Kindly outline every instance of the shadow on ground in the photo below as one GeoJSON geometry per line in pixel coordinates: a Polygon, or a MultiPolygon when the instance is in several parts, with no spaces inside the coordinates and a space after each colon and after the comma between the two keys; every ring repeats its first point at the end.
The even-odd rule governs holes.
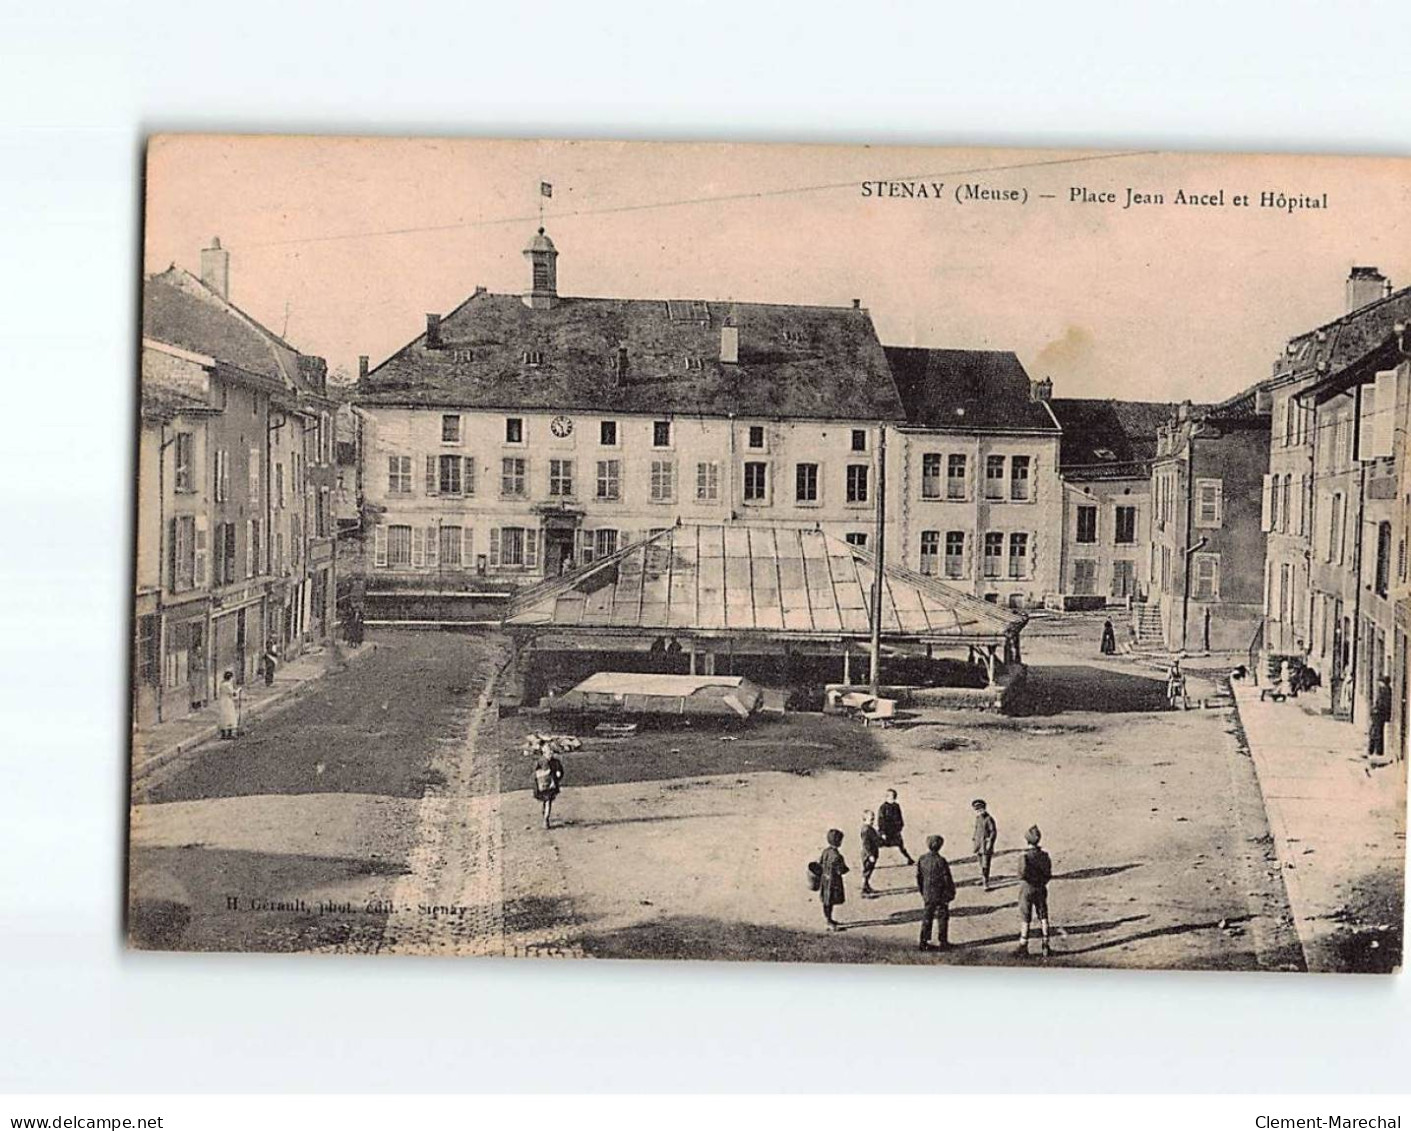
{"type": "Polygon", "coordinates": [[[345,907],[341,898],[330,901],[336,906],[325,908],[304,893],[351,884],[368,875],[393,877],[406,871],[400,864],[364,859],[257,853],[190,847],[133,849],[127,922],[129,944],[138,949],[292,952],[334,945],[374,944],[380,937],[387,918],[386,908],[358,899],[345,907]]]}
{"type": "Polygon", "coordinates": [[[1030,667],[1022,694],[1009,705],[1010,714],[1021,717],[1048,716],[1070,712],[1135,713],[1163,711],[1167,709],[1164,680],[1158,677],[1136,675],[1107,668],[1084,665],[1040,665],[1030,667]]]}
{"type": "MultiPolygon", "coordinates": [[[[565,788],[769,772],[789,772],[806,776],[833,770],[865,772],[879,768],[887,756],[875,733],[848,719],[800,712],[784,716],[762,716],[749,726],[727,728],[711,724],[644,730],[625,738],[602,738],[590,732],[579,735],[583,749],[562,755],[566,771],[565,788]]],[[[532,787],[533,759],[521,753],[527,733],[560,733],[548,717],[519,715],[500,719],[495,732],[501,761],[501,787],[507,791],[532,787]]]]}

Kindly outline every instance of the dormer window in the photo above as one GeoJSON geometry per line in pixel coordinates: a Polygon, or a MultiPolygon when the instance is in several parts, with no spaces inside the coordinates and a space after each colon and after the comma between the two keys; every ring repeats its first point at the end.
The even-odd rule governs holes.
{"type": "Polygon", "coordinates": [[[805,338],[803,332],[796,330],[785,330],[783,333],[783,338],[786,343],[797,344],[804,342],[805,338]]]}
{"type": "Polygon", "coordinates": [[[458,365],[467,364],[473,361],[474,357],[474,350],[466,348],[457,348],[450,351],[451,359],[453,363],[458,365]]]}
{"type": "Polygon", "coordinates": [[[703,370],[703,360],[700,356],[694,355],[687,355],[685,359],[685,368],[689,371],[699,371],[703,370]]]}
{"type": "Polygon", "coordinates": [[[543,350],[525,350],[522,355],[523,364],[533,367],[542,366],[544,359],[543,350]]]}
{"type": "Polygon", "coordinates": [[[1098,448],[1094,450],[1094,454],[1097,459],[1103,461],[1115,461],[1117,457],[1113,450],[1106,448],[1098,448]]]}

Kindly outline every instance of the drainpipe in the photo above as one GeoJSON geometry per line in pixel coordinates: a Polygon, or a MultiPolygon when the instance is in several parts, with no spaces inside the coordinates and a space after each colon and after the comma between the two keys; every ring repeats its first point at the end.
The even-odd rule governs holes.
{"type": "Polygon", "coordinates": [[[729,458],[727,472],[727,523],[733,522],[735,515],[735,480],[736,458],[735,417],[733,413],[727,414],[729,441],[729,458]]]}
{"type": "MultiPolygon", "coordinates": [[[[1360,615],[1362,584],[1362,549],[1364,538],[1363,526],[1365,507],[1366,463],[1358,458],[1358,506],[1353,553],[1354,597],[1351,642],[1351,669],[1349,675],[1350,689],[1348,722],[1356,723],[1357,677],[1360,659],[1360,615]]],[[[1360,457],[1362,414],[1362,385],[1358,384],[1355,391],[1353,425],[1353,456],[1360,457]]]]}
{"type": "MultiPolygon", "coordinates": [[[[1186,515],[1182,540],[1187,542],[1193,529],[1194,503],[1194,464],[1196,429],[1193,423],[1186,447],[1186,515]]],[[[1188,615],[1191,592],[1191,582],[1190,575],[1191,555],[1205,545],[1207,539],[1203,538],[1194,546],[1187,545],[1182,556],[1183,584],[1180,647],[1178,651],[1187,650],[1188,615]]]]}
{"type": "Polygon", "coordinates": [[[886,467],[886,424],[878,424],[878,494],[876,528],[876,544],[871,616],[870,652],[870,693],[875,698],[879,697],[880,663],[880,626],[883,603],[883,594],[885,559],[886,467]]]}

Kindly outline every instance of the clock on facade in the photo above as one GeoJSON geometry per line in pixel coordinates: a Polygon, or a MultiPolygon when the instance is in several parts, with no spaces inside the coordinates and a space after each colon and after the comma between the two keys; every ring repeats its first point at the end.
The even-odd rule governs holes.
{"type": "Polygon", "coordinates": [[[573,422],[570,418],[561,415],[556,417],[551,421],[550,428],[553,435],[557,437],[562,438],[569,436],[572,432],[574,427],[573,422]]]}

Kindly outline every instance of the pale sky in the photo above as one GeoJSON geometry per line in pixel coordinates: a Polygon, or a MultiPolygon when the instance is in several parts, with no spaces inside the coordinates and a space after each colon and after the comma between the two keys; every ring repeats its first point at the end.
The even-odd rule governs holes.
{"type": "Polygon", "coordinates": [[[522,292],[529,272],[521,251],[536,227],[540,180],[553,183],[544,223],[557,248],[560,294],[848,305],[860,297],[885,344],[1015,350],[1033,377],[1053,376],[1056,396],[1218,400],[1265,376],[1286,338],[1342,314],[1346,274],[1353,264],[1379,266],[1397,287],[1411,284],[1411,162],[1388,159],[1095,154],[1082,152],[858,147],[167,136],[149,146],[144,270],[160,271],[173,262],[199,274],[199,251],[216,234],[231,254],[231,299],[296,346],[355,373],[357,354],[369,354],[374,365],[422,331],[426,312],[447,313],[481,284],[498,292],[522,292]],[[863,197],[863,180],[943,181],[941,200],[863,197]],[[956,202],[953,191],[959,183],[1029,191],[1028,203],[956,202]],[[1257,207],[1263,191],[1328,197],[1328,210],[1294,212],[1257,207]],[[1173,204],[1176,190],[1226,193],[1224,208],[1173,204]],[[1122,209],[1128,187],[1165,194],[1166,204],[1122,209]],[[1078,187],[1118,195],[1113,205],[1069,203],[1078,187]],[[1250,207],[1232,205],[1238,193],[1250,195],[1250,207]]]}

